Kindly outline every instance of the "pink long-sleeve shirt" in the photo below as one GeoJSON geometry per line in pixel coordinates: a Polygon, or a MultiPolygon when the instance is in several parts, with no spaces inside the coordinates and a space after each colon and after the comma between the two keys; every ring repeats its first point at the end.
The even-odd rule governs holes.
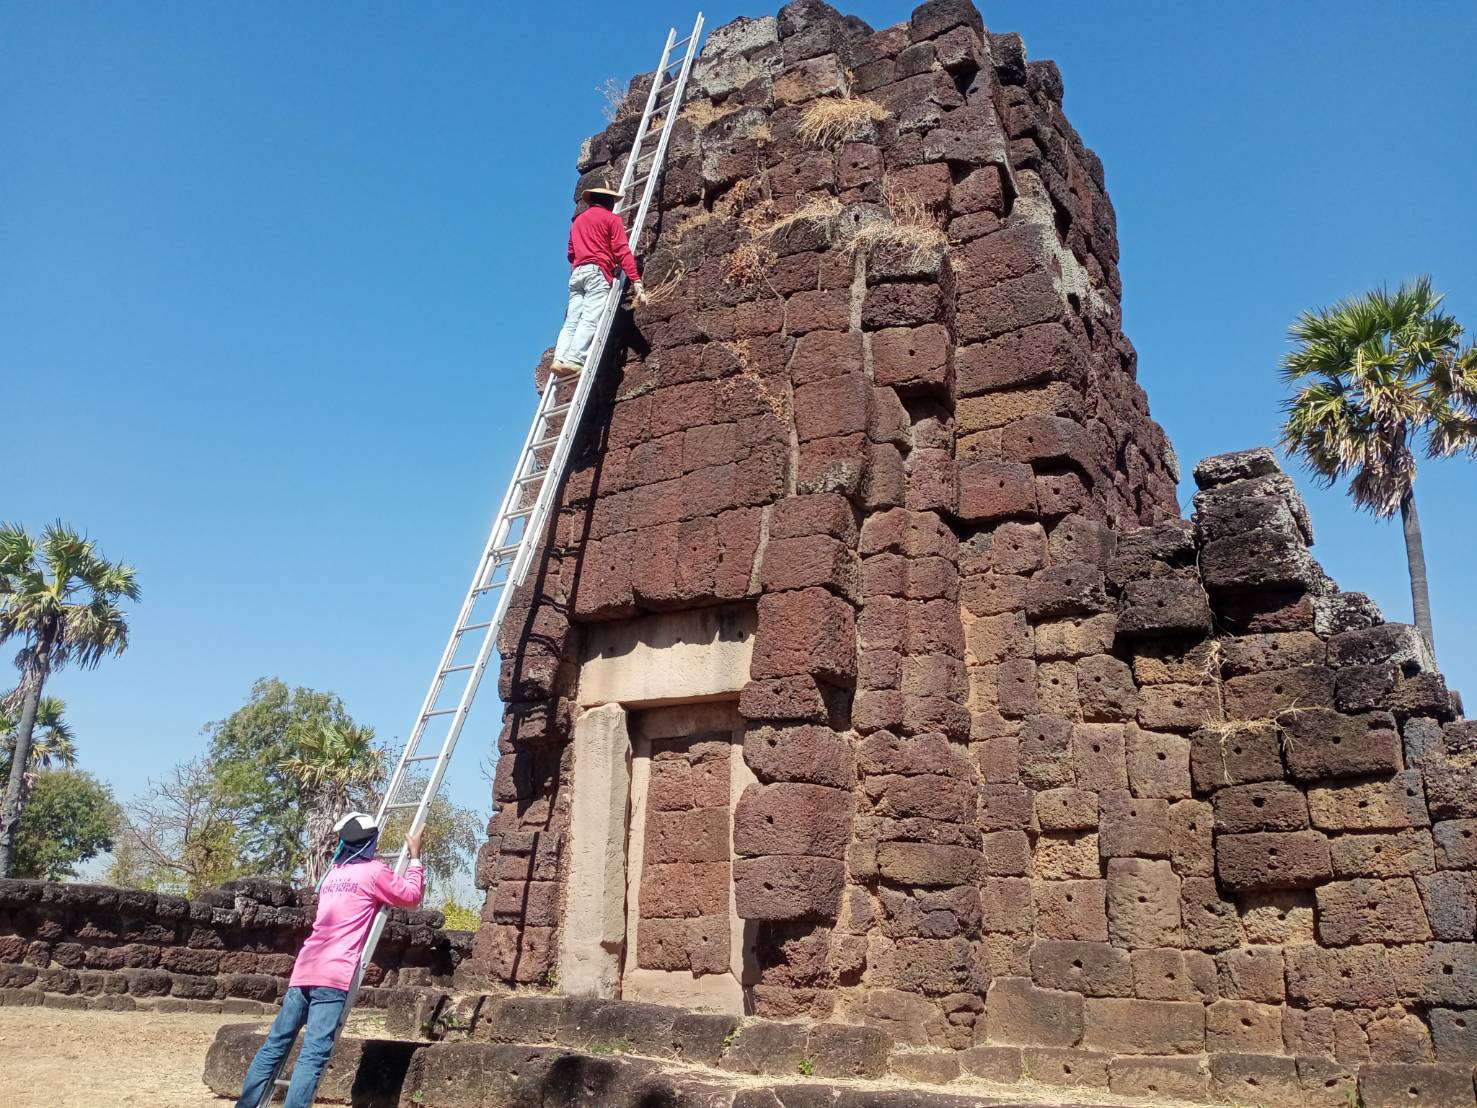
{"type": "Polygon", "coordinates": [[[289,986],[348,989],[378,907],[383,904],[398,907],[412,907],[420,902],[424,885],[424,871],[420,862],[413,861],[402,878],[383,862],[376,860],[332,867],[319,890],[314,926],[294,965],[289,986]]]}

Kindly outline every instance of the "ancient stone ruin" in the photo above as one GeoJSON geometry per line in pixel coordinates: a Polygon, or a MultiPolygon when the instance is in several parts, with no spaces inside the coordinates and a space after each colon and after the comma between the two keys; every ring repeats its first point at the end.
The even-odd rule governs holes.
{"type": "MultiPolygon", "coordinates": [[[[1062,77],[962,0],[930,0],[900,25],[878,32],[816,0],[797,0],[774,17],[740,20],[711,32],[667,160],[660,212],[640,248],[653,301],[636,307],[608,364],[541,557],[504,630],[495,814],[479,864],[485,921],[450,983],[405,973],[384,993],[391,1046],[345,1041],[320,1100],[443,1108],[594,1104],[752,1108],[982,1106],[989,1085],[1025,1079],[1147,1099],[1342,1106],[1472,1105],[1477,1051],[1477,737],[1417,634],[1331,582],[1310,553],[1313,529],[1292,482],[1266,449],[1203,461],[1188,519],[1176,500],[1178,464],[1148,405],[1122,325],[1115,222],[1101,164],[1062,114],[1062,77]],[[878,1077],[945,1086],[930,1093],[860,1084],[878,1077]]],[[[620,172],[648,84],[637,78],[618,119],[583,147],[580,188],[620,172]]],[[[257,1029],[223,1031],[206,1073],[217,1092],[234,1096],[257,1029]]]]}
{"type": "MultiPolygon", "coordinates": [[[[1362,1068],[1369,1104],[1387,1080],[1424,1089],[1420,1103],[1470,1102],[1477,1043],[1474,739],[1421,639],[1321,572],[1304,503],[1267,449],[1205,461],[1188,520],[1175,500],[1178,465],[1135,377],[1135,353],[1122,328],[1115,222],[1101,164],[1062,114],[1062,76],[960,0],[927,2],[906,23],[878,32],[811,0],[764,19],[741,20],[712,32],[668,160],[660,217],[641,249],[658,302],[636,307],[624,358],[604,367],[604,393],[533,583],[505,632],[496,817],[479,868],[488,903],[464,976],[566,993],[879,1029],[946,1075],[973,1068],[1142,1093],[1342,1104],[1362,1068]]],[[[619,171],[646,86],[636,80],[624,115],[583,147],[581,187],[619,171]]]]}

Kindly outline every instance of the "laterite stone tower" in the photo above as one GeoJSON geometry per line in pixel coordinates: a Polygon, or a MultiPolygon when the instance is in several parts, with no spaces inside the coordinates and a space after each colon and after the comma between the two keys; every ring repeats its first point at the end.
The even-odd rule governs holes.
{"type": "MultiPolygon", "coordinates": [[[[607,364],[545,548],[505,627],[496,811],[478,871],[488,898],[466,978],[761,1016],[869,1025],[917,1047],[1004,1052],[1040,1072],[1075,1065],[1157,1075],[1162,1087],[1267,1102],[1276,1088],[1316,1099],[1361,1066],[1432,1064],[1470,1074],[1477,1057],[1476,738],[1418,635],[1332,583],[1313,560],[1307,510],[1266,449],[1202,462],[1191,519],[1176,504],[1177,461],[1140,388],[1122,320],[1115,220],[1101,164],[1062,113],[1063,80],[1051,61],[1029,61],[1019,36],[989,32],[968,0],[933,0],[881,32],[816,0],[798,0],[773,17],[734,22],[710,34],[667,159],[660,214],[640,249],[654,299],[629,318],[624,346],[607,364]]],[[[619,118],[583,146],[580,188],[619,172],[648,86],[638,77],[619,118]]]]}

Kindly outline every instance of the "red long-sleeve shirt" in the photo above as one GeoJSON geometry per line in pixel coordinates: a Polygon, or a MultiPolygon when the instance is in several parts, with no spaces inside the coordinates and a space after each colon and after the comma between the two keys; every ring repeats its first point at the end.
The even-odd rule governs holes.
{"type": "Polygon", "coordinates": [[[608,281],[614,280],[617,265],[621,266],[632,283],[641,280],[622,219],[607,208],[592,204],[573,220],[569,238],[568,259],[573,267],[588,264],[597,264],[608,281]]]}

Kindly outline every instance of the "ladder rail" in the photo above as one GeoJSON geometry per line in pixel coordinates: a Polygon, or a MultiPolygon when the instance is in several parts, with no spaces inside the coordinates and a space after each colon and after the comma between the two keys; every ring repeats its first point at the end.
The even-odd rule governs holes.
{"type": "MultiPolygon", "coordinates": [[[[462,729],[490,661],[515,590],[522,585],[547,530],[554,496],[560,487],[592,386],[627,286],[625,274],[618,272],[608,291],[584,371],[574,381],[573,395],[560,402],[557,395],[567,380],[553,375],[547,382],[525,439],[512,482],[508,485],[410,735],[393,770],[377,811],[381,827],[388,814],[415,809],[406,833],[419,833],[443,782],[462,729]],[[409,778],[411,765],[435,763],[416,803],[396,800],[409,778]],[[419,752],[430,720],[450,715],[450,723],[435,755],[419,752]],[[467,674],[455,708],[436,708],[450,675],[467,674]],[[474,662],[455,662],[467,633],[482,633],[474,662]],[[494,590],[498,594],[491,617],[472,622],[479,598],[494,590]],[[532,506],[522,505],[535,478],[540,479],[532,506]],[[543,449],[552,451],[541,468],[536,457],[543,449]],[[523,527],[516,541],[510,538],[520,519],[523,527]],[[508,573],[501,582],[494,579],[505,565],[508,573]],[[550,426],[552,419],[564,419],[556,432],[550,426]]],[[[674,27],[669,31],[622,176],[621,193],[639,183],[642,198],[627,233],[633,249],[637,246],[658,187],[669,141],[701,41],[705,17],[699,12],[691,33],[680,40],[674,27]],[[661,124],[654,149],[643,150],[657,116],[661,124]],[[685,46],[678,72],[672,75],[674,49],[685,46]],[[650,162],[637,182],[638,164],[649,156],[650,162]]],[[[389,909],[383,905],[375,914],[332,1039],[335,1044],[343,1032],[388,921],[389,909]]],[[[284,1079],[285,1057],[272,1072],[256,1108],[265,1108],[288,1080],[284,1079]]],[[[402,876],[409,864],[408,848],[403,842],[394,857],[393,872],[402,876]]]]}

